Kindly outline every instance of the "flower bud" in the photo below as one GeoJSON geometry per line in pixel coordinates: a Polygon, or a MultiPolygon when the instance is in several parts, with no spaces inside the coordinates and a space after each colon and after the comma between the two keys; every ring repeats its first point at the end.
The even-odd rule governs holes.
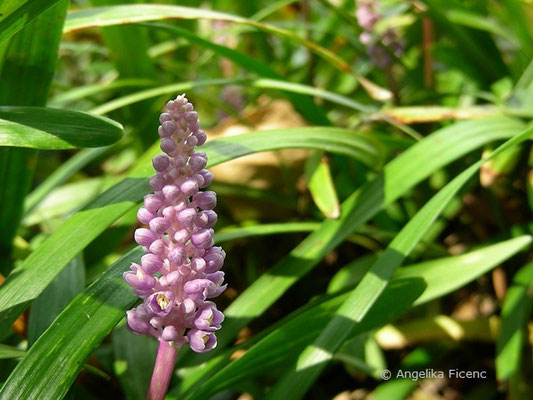
{"type": "Polygon", "coordinates": [[[163,187],[165,185],[165,181],[163,177],[159,175],[154,175],[154,176],[150,178],[150,184],[151,188],[155,191],[160,191],[163,187]]]}
{"type": "Polygon", "coordinates": [[[159,172],[162,172],[166,170],[170,163],[169,157],[163,154],[158,154],[160,155],[156,155],[152,160],[152,163],[155,170],[159,172]]]}
{"type": "Polygon", "coordinates": [[[144,272],[151,275],[157,273],[162,266],[163,265],[162,261],[159,257],[154,254],[148,253],[141,257],[141,266],[144,272]]]}
{"type": "Polygon", "coordinates": [[[162,339],[166,341],[177,341],[180,336],[180,335],[174,326],[170,325],[164,328],[162,334],[162,339]]]}
{"type": "Polygon", "coordinates": [[[196,173],[203,169],[206,166],[207,162],[206,158],[203,157],[198,154],[194,154],[190,157],[189,161],[189,165],[192,173],[196,173]]]}
{"type": "Polygon", "coordinates": [[[154,195],[148,195],[144,197],[144,206],[145,208],[153,213],[157,212],[159,208],[163,205],[163,201],[161,197],[154,195]]]}
{"type": "Polygon", "coordinates": [[[216,205],[217,204],[217,200],[216,193],[212,191],[206,191],[204,192],[200,192],[196,194],[193,198],[197,205],[204,210],[209,210],[213,209],[216,205]]]}
{"type": "Polygon", "coordinates": [[[196,217],[196,210],[193,208],[187,208],[178,213],[178,221],[185,227],[190,227],[193,223],[196,217]]]}
{"type": "Polygon", "coordinates": [[[167,113],[162,113],[160,116],[159,120],[161,124],[166,121],[172,121],[172,117],[171,114],[167,113]]]}
{"type": "Polygon", "coordinates": [[[162,192],[166,200],[171,203],[175,202],[177,200],[180,193],[180,189],[175,185],[166,185],[162,188],[162,192]]]}
{"type": "Polygon", "coordinates": [[[203,179],[204,179],[203,184],[201,187],[205,187],[209,185],[212,182],[213,178],[213,174],[209,171],[205,169],[198,171],[198,174],[202,175],[203,179]]]}
{"type": "Polygon", "coordinates": [[[154,234],[149,229],[143,228],[138,228],[135,232],[135,233],[134,237],[136,242],[140,245],[145,246],[150,246],[152,242],[156,239],[154,234]]]}
{"type": "Polygon", "coordinates": [[[127,327],[132,331],[137,334],[145,334],[150,330],[150,326],[147,321],[142,320],[144,319],[139,318],[134,309],[126,312],[127,320],[127,327]]]}
{"type": "Polygon", "coordinates": [[[205,249],[209,248],[213,246],[213,234],[211,230],[207,229],[200,229],[192,234],[191,237],[191,242],[194,246],[198,248],[205,249]]]}
{"type": "Polygon", "coordinates": [[[177,148],[177,144],[176,143],[173,139],[164,137],[161,141],[160,147],[162,151],[169,155],[172,155],[177,148]]]}
{"type": "Polygon", "coordinates": [[[197,181],[191,178],[188,178],[181,184],[180,188],[182,193],[186,196],[190,196],[196,194],[198,190],[198,185],[197,181]]]}
{"type": "Polygon", "coordinates": [[[163,258],[167,249],[165,244],[163,240],[159,239],[156,239],[149,247],[149,251],[154,254],[161,258],[163,258]]]}
{"type": "Polygon", "coordinates": [[[150,228],[154,234],[160,236],[169,228],[170,224],[170,223],[166,218],[162,217],[157,217],[153,219],[152,219],[149,224],[150,228]]]}
{"type": "Polygon", "coordinates": [[[139,221],[143,224],[148,225],[151,220],[156,217],[155,213],[150,211],[146,208],[144,207],[140,207],[137,213],[137,217],[139,221]]]}
{"type": "Polygon", "coordinates": [[[194,134],[194,135],[197,139],[198,142],[197,143],[198,146],[202,146],[206,141],[207,137],[204,131],[200,130],[197,130],[194,134]]]}
{"type": "Polygon", "coordinates": [[[205,260],[202,258],[193,258],[190,264],[192,269],[197,272],[204,272],[206,269],[207,264],[205,260]]]}
{"type": "Polygon", "coordinates": [[[174,234],[174,240],[179,244],[185,244],[190,238],[190,232],[186,229],[181,229],[174,234]]]}
{"type": "Polygon", "coordinates": [[[187,255],[184,249],[179,247],[174,249],[169,252],[168,257],[171,263],[176,267],[181,265],[186,261],[187,257],[187,255]]]}
{"type": "Polygon", "coordinates": [[[176,124],[172,121],[166,121],[162,123],[162,127],[163,129],[167,134],[167,136],[171,136],[176,130],[177,128],[176,124]]]}

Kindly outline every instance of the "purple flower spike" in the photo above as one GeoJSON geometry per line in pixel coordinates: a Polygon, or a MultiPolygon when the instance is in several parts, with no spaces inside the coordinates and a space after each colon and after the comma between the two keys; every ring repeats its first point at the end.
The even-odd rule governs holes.
{"type": "Polygon", "coordinates": [[[214,332],[220,329],[224,317],[213,302],[205,300],[217,296],[225,290],[224,275],[220,270],[226,255],[220,247],[213,247],[213,227],[217,220],[217,214],[212,210],[216,205],[216,194],[211,191],[201,191],[213,181],[213,174],[205,168],[208,162],[206,153],[195,150],[195,146],[205,144],[206,134],[199,129],[198,115],[191,103],[182,95],[167,103],[165,112],[160,115],[158,133],[161,138],[160,148],[165,154],[156,155],[152,161],[156,174],[149,180],[154,193],[145,196],[143,205],[137,213],[138,221],[145,226],[135,231],[135,241],[146,251],[138,264],[132,264],[131,270],[124,273],[123,278],[136,294],[144,300],[142,304],[126,313],[128,329],[137,334],[147,334],[176,349],[188,343],[195,352],[206,352],[215,347],[217,342],[214,332]]]}

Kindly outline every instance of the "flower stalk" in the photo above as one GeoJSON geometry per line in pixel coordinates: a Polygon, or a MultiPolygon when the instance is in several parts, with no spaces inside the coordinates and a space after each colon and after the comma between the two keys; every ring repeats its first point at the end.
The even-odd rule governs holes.
{"type": "Polygon", "coordinates": [[[164,340],[160,340],[156,359],[150,385],[147,396],[147,400],[163,400],[168,388],[174,368],[178,353],[178,349],[173,346],[168,342],[164,340]]]}

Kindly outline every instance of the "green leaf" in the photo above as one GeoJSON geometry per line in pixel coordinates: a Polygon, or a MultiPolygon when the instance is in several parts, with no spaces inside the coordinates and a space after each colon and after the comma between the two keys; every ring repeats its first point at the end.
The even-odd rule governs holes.
{"type": "MultiPolygon", "coordinates": [[[[182,91],[193,90],[197,88],[206,86],[238,84],[264,89],[275,89],[285,91],[289,93],[312,96],[324,99],[336,104],[342,105],[351,109],[369,114],[373,112],[373,118],[385,121],[418,140],[422,137],[416,131],[384,113],[379,113],[374,108],[360,104],[347,97],[322,89],[302,84],[293,83],[277,79],[263,78],[258,79],[240,78],[234,78],[232,79],[218,79],[183,82],[176,84],[167,85],[141,91],[115,99],[92,109],[90,113],[99,114],[104,114],[146,99],[163,95],[176,93],[182,91]]],[[[308,99],[304,96],[290,97],[293,101],[302,104],[303,99],[308,99]]],[[[302,105],[309,109],[307,102],[302,105]]],[[[307,112],[302,114],[307,116],[307,112]]]]}
{"type": "Polygon", "coordinates": [[[26,216],[56,187],[67,181],[67,180],[84,167],[96,159],[108,152],[110,148],[102,147],[101,148],[87,149],[83,149],[63,163],[53,172],[39,185],[31,192],[26,197],[24,207],[24,216],[26,216]]]}
{"type": "Polygon", "coordinates": [[[531,30],[530,23],[523,5],[521,1],[515,0],[502,0],[503,10],[507,15],[510,29],[514,32],[520,44],[520,51],[526,60],[530,60],[533,55],[533,31],[531,30]]]}
{"type": "Polygon", "coordinates": [[[214,237],[215,243],[219,243],[233,240],[253,236],[258,236],[284,233],[307,232],[315,230],[320,224],[316,222],[291,222],[287,223],[276,223],[268,224],[248,225],[233,227],[226,227],[216,232],[214,237]]]}
{"type": "Polygon", "coordinates": [[[327,220],[316,230],[271,269],[252,284],[225,310],[226,319],[225,328],[219,336],[219,346],[221,347],[230,341],[237,332],[251,320],[260,315],[297,281],[309,272],[328,253],[338,245],[352,232],[371,218],[382,208],[390,204],[418,183],[443,166],[487,142],[500,138],[513,136],[522,130],[523,125],[513,120],[502,118],[490,118],[458,123],[435,132],[410,148],[385,166],[384,171],[351,195],[341,206],[341,217],[337,220],[327,220]]]}
{"type": "MultiPolygon", "coordinates": [[[[411,265],[398,269],[393,276],[393,279],[413,278],[423,278],[427,287],[423,294],[415,301],[414,305],[418,305],[440,297],[461,287],[489,271],[514,254],[530,245],[532,241],[532,236],[522,236],[475,250],[462,255],[435,259],[411,265]]],[[[377,256],[373,254],[361,257],[339,270],[332,279],[328,288],[328,293],[333,293],[353,286],[359,282],[362,277],[375,261],[377,256]]]]}
{"type": "Polygon", "coordinates": [[[496,373],[499,381],[509,380],[519,371],[522,358],[524,341],[528,337],[527,325],[533,304],[532,290],[533,288],[533,263],[529,263],[517,272],[513,280],[513,283],[506,294],[502,308],[501,315],[501,327],[497,342],[496,359],[496,373]]]}
{"type": "MultiPolygon", "coordinates": [[[[0,49],[1,74],[0,85],[0,105],[37,106],[45,106],[48,90],[54,73],[63,24],[69,0],[63,0],[58,2],[16,34],[10,41],[3,44],[0,49]]],[[[0,210],[0,273],[7,275],[11,269],[11,262],[10,258],[13,240],[19,226],[23,210],[24,198],[31,186],[37,153],[33,150],[21,148],[8,148],[0,145],[0,210]]],[[[10,3],[2,2],[7,7],[13,4],[12,0],[10,3]]],[[[38,3],[42,5],[43,1],[33,1],[32,4],[38,3]]],[[[48,2],[51,6],[54,2],[48,2]]]]}
{"type": "Polygon", "coordinates": [[[20,0],[3,0],[2,5],[2,15],[0,15],[0,44],[1,44],[19,31],[25,26],[49,8],[61,0],[27,0],[20,4],[20,0]],[[13,8],[18,5],[18,8],[13,8]]]}
{"type": "MultiPolygon", "coordinates": [[[[247,351],[244,355],[232,362],[203,384],[188,392],[187,400],[210,398],[214,394],[238,382],[282,366],[290,359],[294,359],[301,350],[318,335],[322,326],[324,325],[346,297],[346,295],[341,295],[320,303],[303,311],[299,311],[286,322],[279,324],[277,328],[247,351]]],[[[377,304],[375,310],[367,315],[356,327],[352,333],[354,335],[362,333],[378,327],[393,320],[407,310],[411,304],[424,289],[424,285],[420,279],[407,279],[390,285],[377,304]]],[[[175,394],[171,392],[169,397],[174,398],[175,394]]]]}
{"type": "Polygon", "coordinates": [[[20,358],[25,356],[26,352],[17,348],[3,344],[0,344],[0,359],[20,358]]]}
{"type": "Polygon", "coordinates": [[[393,240],[343,303],[315,341],[303,351],[295,365],[269,392],[266,398],[270,399],[283,398],[298,399],[302,397],[349,335],[351,330],[361,321],[380,297],[396,269],[402,264],[405,259],[449,202],[461,188],[480,168],[483,163],[494,156],[529,138],[533,135],[533,128],[529,128],[522,133],[512,138],[499,147],[487,158],[481,160],[468,168],[449,183],[421,208],[393,240]]]}
{"type": "Polygon", "coordinates": [[[316,153],[307,160],[305,175],[309,190],[315,203],[322,213],[328,218],[338,218],[340,213],[340,207],[338,197],[332,177],[327,158],[321,153],[316,153]]]}
{"type": "Polygon", "coordinates": [[[327,293],[331,294],[353,286],[358,283],[375,262],[377,258],[377,254],[369,254],[358,258],[339,270],[332,278],[328,286],[327,293]]]}
{"type": "Polygon", "coordinates": [[[151,377],[149,372],[153,369],[155,362],[158,346],[158,342],[152,338],[144,335],[134,335],[124,327],[113,330],[112,338],[112,342],[114,358],[114,370],[120,381],[125,394],[128,400],[145,400],[151,377]]]}
{"type": "Polygon", "coordinates": [[[30,347],[38,338],[51,324],[76,295],[84,289],[85,285],[85,269],[82,255],[80,254],[70,262],[33,303],[31,309],[28,324],[28,346],[30,347]]]}
{"type": "MultiPolygon", "coordinates": [[[[111,59],[115,65],[121,78],[153,78],[157,72],[154,62],[148,55],[148,50],[150,43],[149,33],[146,28],[136,25],[128,25],[130,26],[110,27],[102,29],[102,35],[111,59]],[[135,42],[134,46],[130,45],[135,42]]],[[[140,139],[143,148],[148,148],[154,141],[154,137],[150,134],[155,124],[147,111],[152,109],[154,105],[154,99],[130,106],[128,111],[129,121],[134,128],[133,135],[140,139]]],[[[112,5],[126,3],[138,3],[140,0],[91,0],[92,4],[98,6],[112,5]]],[[[130,92],[133,90],[123,88],[123,92],[130,92]]],[[[152,110],[150,114],[156,114],[158,110],[152,110]]]]}
{"type": "Polygon", "coordinates": [[[145,79],[121,79],[116,81],[92,84],[73,88],[69,90],[60,93],[51,98],[47,105],[54,107],[63,107],[75,101],[89,97],[103,92],[126,88],[148,87],[154,85],[153,81],[145,79]]]}
{"type": "MultiPolygon", "coordinates": [[[[180,386],[170,393],[172,398],[179,398],[187,392],[193,399],[202,395],[213,394],[230,386],[236,382],[252,378],[270,370],[285,366],[303,350],[305,343],[309,343],[317,337],[325,323],[332,317],[337,309],[347,297],[349,293],[339,293],[335,297],[324,296],[301,308],[277,323],[267,335],[262,338],[248,351],[238,359],[227,365],[234,348],[223,354],[191,369],[186,373],[180,386]],[[259,355],[272,355],[271,363],[259,355]],[[220,370],[216,375],[212,375],[216,370],[220,370]],[[195,387],[197,383],[201,383],[201,387],[195,387]],[[211,385],[216,386],[211,391],[211,385]],[[305,337],[301,338],[303,331],[305,337]],[[206,380],[210,375],[214,376],[206,380]]],[[[381,296],[387,297],[389,289],[398,285],[404,289],[394,295],[398,300],[412,295],[408,281],[417,284],[423,283],[424,290],[412,304],[418,305],[452,292],[470,282],[531,244],[533,240],[532,236],[522,236],[479,249],[460,256],[444,258],[418,264],[398,270],[381,296]]],[[[363,320],[377,314],[379,310],[372,308],[363,320]]],[[[356,327],[356,331],[352,332],[352,337],[365,331],[356,327]]],[[[361,260],[361,266],[365,267],[369,260],[361,260]]],[[[385,301],[380,297],[377,302],[385,301]]]]}
{"type": "Polygon", "coordinates": [[[50,108],[32,107],[5,107],[0,107],[0,146],[8,146],[41,149],[64,149],[82,147],[97,147],[109,145],[117,141],[122,137],[123,129],[121,125],[116,122],[103,117],[77,111],[70,111],[50,108]]]}
{"type": "Polygon", "coordinates": [[[414,305],[418,305],[440,297],[444,294],[449,293],[463,286],[467,283],[472,281],[498,265],[514,254],[529,246],[532,240],[532,236],[523,236],[478,249],[462,255],[432,260],[405,267],[398,270],[394,275],[394,279],[398,279],[416,277],[422,277],[427,285],[427,288],[421,296],[415,301],[414,305]]]}
{"type": "MultiPolygon", "coordinates": [[[[261,77],[284,81],[284,77],[276,72],[268,65],[244,53],[239,52],[229,47],[222,46],[202,38],[184,29],[178,27],[162,24],[150,23],[152,24],[143,24],[149,27],[167,31],[173,34],[181,36],[192,42],[200,45],[211,50],[217,54],[226,58],[247,71],[252,72],[261,77]]],[[[312,125],[332,125],[325,112],[321,107],[317,106],[311,98],[292,91],[288,91],[287,96],[297,111],[299,111],[312,125]]]]}
{"type": "Polygon", "coordinates": [[[498,21],[485,15],[481,15],[470,11],[457,9],[449,9],[445,11],[445,15],[452,23],[476,29],[483,30],[490,33],[501,36],[503,38],[516,45],[517,44],[517,39],[509,29],[510,28],[504,26],[498,21]]]}
{"type": "Polygon", "coordinates": [[[122,280],[122,272],[143,254],[142,249],[136,248],[128,253],[108,269],[98,280],[77,296],[40,337],[28,351],[26,355],[13,371],[0,391],[0,399],[51,399],[55,400],[63,398],[92,351],[124,316],[124,311],[134,305],[138,298],[122,280]]]}
{"type": "MultiPolygon", "coordinates": [[[[137,206],[145,194],[151,191],[146,177],[153,173],[151,162],[152,156],[160,152],[156,144],[140,161],[137,168],[125,179],[104,193],[66,221],[18,267],[13,272],[0,287],[0,317],[5,321],[14,320],[45,288],[70,260],[115,221],[123,215],[137,206]]],[[[370,164],[375,164],[381,156],[379,143],[367,135],[338,128],[307,128],[306,127],[246,133],[242,135],[218,139],[208,142],[203,148],[209,159],[208,166],[213,166],[252,153],[288,148],[305,148],[325,150],[353,157],[370,164]]],[[[0,332],[7,330],[10,324],[6,322],[0,326],[0,332]]]]}
{"type": "MultiPolygon", "coordinates": [[[[65,26],[64,32],[71,32],[89,28],[109,26],[167,19],[198,19],[219,20],[247,25],[266,32],[285,37],[294,42],[307,48],[335,67],[345,72],[353,73],[352,69],[348,63],[331,51],[322,47],[295,34],[291,31],[267,24],[237,16],[215,11],[178,6],[156,5],[123,5],[94,8],[76,11],[69,13],[65,26]]],[[[354,74],[364,88],[374,98],[381,100],[386,100],[392,97],[391,93],[364,78],[354,74]]]]}
{"type": "Polygon", "coordinates": [[[69,215],[80,208],[93,198],[104,191],[108,182],[106,179],[99,177],[97,178],[90,178],[75,182],[66,184],[53,190],[47,198],[29,214],[22,219],[22,226],[30,226],[38,224],[51,219],[69,215]]]}

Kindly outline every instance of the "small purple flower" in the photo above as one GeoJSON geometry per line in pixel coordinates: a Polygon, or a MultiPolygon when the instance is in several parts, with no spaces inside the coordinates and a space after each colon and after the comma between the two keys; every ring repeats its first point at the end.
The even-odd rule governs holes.
{"type": "Polygon", "coordinates": [[[207,164],[207,155],[203,152],[194,152],[195,146],[204,144],[207,136],[199,128],[198,115],[185,97],[181,95],[166,104],[166,111],[160,115],[158,133],[161,138],[160,148],[165,154],[156,155],[152,161],[156,174],[149,180],[154,193],[145,196],[143,205],[137,213],[138,221],[146,226],[135,231],[135,241],[146,251],[138,264],[132,264],[131,270],[124,273],[124,279],[137,295],[145,300],[142,304],[126,313],[128,328],[135,333],[150,335],[177,348],[188,342],[193,351],[205,352],[217,346],[215,331],[219,329],[224,317],[213,302],[205,300],[217,296],[225,290],[224,273],[220,271],[226,254],[220,247],[213,247],[213,229],[217,216],[213,209],[216,205],[216,194],[211,191],[200,191],[214,179],[212,173],[204,168],[207,164]]]}
{"type": "Polygon", "coordinates": [[[360,26],[363,30],[359,37],[360,42],[366,47],[370,62],[380,68],[385,68],[391,65],[393,59],[390,53],[394,54],[396,57],[400,57],[404,52],[405,44],[403,40],[398,37],[398,32],[393,29],[389,29],[383,34],[376,32],[375,25],[383,18],[376,10],[378,7],[378,0],[357,0],[357,6],[356,17],[360,26]]]}
{"type": "Polygon", "coordinates": [[[192,350],[199,353],[203,353],[208,351],[216,347],[217,343],[215,333],[211,332],[195,329],[188,331],[187,335],[190,346],[192,350]]]}
{"type": "Polygon", "coordinates": [[[213,331],[219,330],[224,319],[224,315],[218,310],[216,308],[215,304],[211,302],[205,302],[198,310],[193,322],[194,327],[200,330],[212,332],[213,331]]]}

